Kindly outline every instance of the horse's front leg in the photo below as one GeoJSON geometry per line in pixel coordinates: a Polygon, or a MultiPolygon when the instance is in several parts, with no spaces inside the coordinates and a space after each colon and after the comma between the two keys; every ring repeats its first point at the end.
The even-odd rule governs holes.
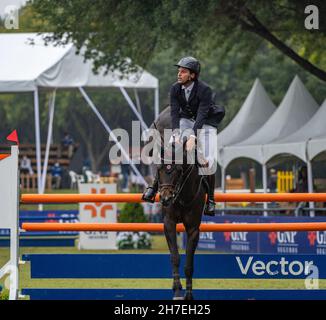
{"type": "Polygon", "coordinates": [[[197,227],[187,227],[186,225],[187,240],[186,251],[186,261],[184,271],[185,271],[186,281],[186,287],[185,300],[193,300],[192,287],[192,280],[194,269],[194,256],[196,248],[198,243],[199,237],[199,226],[197,227]]]}
{"type": "Polygon", "coordinates": [[[174,292],[174,296],[173,299],[176,300],[183,299],[182,292],[182,287],[180,279],[179,267],[180,263],[180,258],[178,249],[177,242],[176,223],[166,215],[165,214],[164,221],[164,231],[167,242],[169,248],[171,261],[173,272],[173,284],[172,288],[174,292]]]}

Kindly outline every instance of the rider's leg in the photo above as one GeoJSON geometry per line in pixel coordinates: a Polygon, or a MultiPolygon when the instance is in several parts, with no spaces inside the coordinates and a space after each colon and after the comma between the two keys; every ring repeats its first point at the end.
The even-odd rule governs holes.
{"type": "Polygon", "coordinates": [[[200,152],[203,156],[208,165],[201,168],[200,172],[206,176],[208,187],[208,194],[205,211],[205,215],[209,215],[213,216],[215,213],[215,202],[214,198],[215,182],[215,174],[217,167],[217,132],[216,128],[208,125],[204,125],[202,129],[198,133],[198,139],[200,152]]]}
{"type": "Polygon", "coordinates": [[[204,213],[205,215],[214,216],[215,214],[215,202],[214,198],[215,184],[215,174],[210,175],[206,176],[207,177],[208,187],[209,187],[208,194],[205,211],[204,213]]]}

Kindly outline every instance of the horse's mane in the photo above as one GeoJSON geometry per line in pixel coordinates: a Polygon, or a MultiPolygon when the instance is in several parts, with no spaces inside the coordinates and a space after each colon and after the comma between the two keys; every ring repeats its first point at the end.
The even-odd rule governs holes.
{"type": "Polygon", "coordinates": [[[150,128],[158,130],[162,137],[164,134],[164,129],[172,129],[172,123],[170,111],[171,110],[170,106],[167,106],[159,115],[157,119],[153,122],[150,128]]]}

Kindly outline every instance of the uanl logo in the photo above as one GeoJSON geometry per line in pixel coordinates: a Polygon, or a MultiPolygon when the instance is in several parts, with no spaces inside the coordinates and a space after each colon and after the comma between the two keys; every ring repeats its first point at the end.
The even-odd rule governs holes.
{"type": "Polygon", "coordinates": [[[214,240],[213,232],[201,232],[200,235],[200,240],[214,240]]]}
{"type": "Polygon", "coordinates": [[[326,231],[310,231],[312,232],[308,232],[307,238],[309,242],[310,246],[314,246],[316,243],[316,241],[318,245],[326,245],[326,231]]]}
{"type": "MultiPolygon", "coordinates": [[[[86,204],[83,209],[86,211],[90,211],[92,219],[93,218],[98,218],[96,217],[106,218],[106,212],[110,210],[113,210],[113,206],[111,204],[107,204],[103,205],[102,203],[96,203],[92,204],[86,204]]],[[[101,188],[99,193],[101,194],[105,194],[106,193],[106,189],[105,188],[101,188]]],[[[96,194],[97,192],[98,191],[94,188],[91,188],[91,192],[92,194],[96,194]]]]}
{"type": "MultiPolygon", "coordinates": [[[[247,238],[248,232],[224,232],[224,238],[226,242],[235,241],[247,242],[248,241],[247,238]]],[[[226,223],[230,223],[227,219],[225,222],[226,223]]]]}
{"type": "Polygon", "coordinates": [[[278,244],[295,244],[295,238],[297,234],[297,232],[269,232],[269,234],[268,236],[272,245],[275,245],[277,241],[278,244]]]}
{"type": "MultiPolygon", "coordinates": [[[[200,232],[200,240],[207,241],[211,241],[211,242],[215,241],[214,238],[214,233],[212,232],[200,232]]],[[[215,222],[210,221],[206,221],[207,224],[215,224],[215,222]]]]}

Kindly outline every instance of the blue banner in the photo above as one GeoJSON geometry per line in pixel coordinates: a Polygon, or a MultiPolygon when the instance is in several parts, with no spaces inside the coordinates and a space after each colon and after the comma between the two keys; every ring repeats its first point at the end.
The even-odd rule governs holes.
{"type": "MultiPolygon", "coordinates": [[[[46,210],[42,211],[34,210],[21,210],[19,214],[19,227],[21,228],[22,223],[27,222],[50,222],[73,223],[79,221],[79,210],[46,210]]],[[[46,232],[42,233],[28,232],[28,231],[23,233],[24,236],[30,236],[39,235],[37,236],[45,235],[49,235],[53,236],[60,235],[78,235],[78,232],[65,231],[53,232],[46,232]]],[[[7,229],[0,229],[0,236],[9,236],[11,232],[7,229]]]]}
{"type": "MultiPolygon", "coordinates": [[[[126,279],[137,278],[154,278],[169,278],[171,275],[171,263],[169,254],[27,254],[22,257],[23,261],[30,261],[31,265],[31,278],[71,278],[75,279],[82,278],[97,278],[101,279],[108,278],[122,278],[126,279]]],[[[194,260],[194,278],[201,279],[326,279],[326,256],[310,255],[234,254],[196,254],[194,260]]],[[[185,266],[186,257],[183,253],[180,257],[180,265],[185,266]]]]}
{"type": "MultiPolygon", "coordinates": [[[[200,234],[200,239],[198,245],[198,249],[215,250],[222,252],[239,252],[254,253],[258,252],[258,248],[257,233],[247,232],[205,232],[200,234]]],[[[205,216],[202,223],[253,223],[257,222],[257,218],[248,216],[219,216],[211,217],[205,216]]]]}
{"type": "MultiPolygon", "coordinates": [[[[198,245],[198,250],[212,250],[220,252],[235,253],[257,253],[280,254],[311,254],[326,255],[326,231],[314,231],[310,232],[214,232],[209,232],[201,233],[198,245]]],[[[270,217],[255,216],[235,215],[219,215],[214,217],[203,216],[203,223],[278,223],[295,222],[325,222],[326,218],[322,217],[282,217],[278,216],[270,217]]],[[[183,236],[183,243],[185,248],[185,236],[183,236]]]]}

